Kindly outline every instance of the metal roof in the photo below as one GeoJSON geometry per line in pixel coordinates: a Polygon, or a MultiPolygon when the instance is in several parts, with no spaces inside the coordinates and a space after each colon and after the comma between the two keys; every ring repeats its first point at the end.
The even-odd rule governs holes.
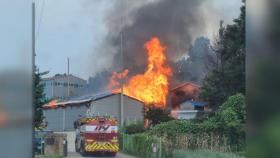
{"type": "Polygon", "coordinates": [[[193,106],[200,107],[206,106],[208,104],[206,102],[194,101],[188,100],[190,101],[183,102],[183,104],[188,103],[192,104],[193,106]]]}
{"type": "MultiPolygon", "coordinates": [[[[86,95],[78,97],[74,97],[67,100],[61,101],[57,101],[56,104],[51,105],[47,103],[48,104],[43,105],[43,108],[49,108],[59,106],[65,106],[71,104],[78,104],[85,103],[98,100],[104,98],[117,94],[118,94],[122,93],[118,90],[113,90],[115,91],[106,91],[101,93],[90,95],[86,95]]],[[[130,96],[128,96],[124,94],[126,96],[141,102],[143,102],[139,100],[130,96]]]]}

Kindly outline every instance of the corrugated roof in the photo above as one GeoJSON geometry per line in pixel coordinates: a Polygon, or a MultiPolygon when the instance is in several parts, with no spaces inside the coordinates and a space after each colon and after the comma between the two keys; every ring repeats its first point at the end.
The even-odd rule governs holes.
{"type": "MultiPolygon", "coordinates": [[[[46,104],[42,107],[46,108],[49,108],[59,106],[65,106],[71,104],[78,104],[85,103],[98,100],[103,98],[111,96],[116,94],[120,94],[120,91],[119,90],[115,90],[113,91],[107,91],[100,93],[92,95],[88,95],[77,97],[71,98],[67,100],[62,101],[58,101],[57,100],[56,105],[52,105],[52,106],[48,104],[46,104]]],[[[138,99],[131,97],[126,95],[126,96],[136,100],[139,101],[138,99]]]]}

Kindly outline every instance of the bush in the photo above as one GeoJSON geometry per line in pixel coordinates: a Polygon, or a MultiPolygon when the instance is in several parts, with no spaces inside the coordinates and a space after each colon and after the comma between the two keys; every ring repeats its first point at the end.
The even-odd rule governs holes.
{"type": "MultiPolygon", "coordinates": [[[[175,138],[169,138],[174,140],[177,136],[182,134],[189,135],[191,138],[192,144],[200,144],[198,137],[199,138],[204,138],[204,140],[208,140],[208,138],[215,138],[219,136],[219,140],[217,140],[218,144],[223,144],[227,149],[229,145],[232,151],[237,151],[244,150],[245,146],[245,122],[246,118],[245,103],[245,98],[242,94],[238,94],[228,98],[228,99],[217,111],[214,115],[200,122],[198,121],[193,121],[175,120],[167,122],[162,123],[155,126],[149,131],[152,135],[173,137],[175,138]],[[219,143],[222,141],[227,141],[223,143],[219,143]]],[[[194,146],[199,147],[199,145],[191,145],[194,146]]],[[[209,141],[212,142],[212,140],[209,141]]]]}
{"type": "MultiPolygon", "coordinates": [[[[200,122],[189,121],[181,120],[173,120],[171,121],[162,123],[157,125],[150,130],[151,133],[159,136],[166,135],[173,135],[185,133],[196,134],[205,133],[216,132],[216,131],[218,127],[219,126],[215,125],[214,121],[204,121],[200,123],[200,122]]],[[[209,119],[212,120],[212,118],[209,119]]]]}
{"type": "MultiPolygon", "coordinates": [[[[151,144],[155,143],[159,144],[158,138],[160,137],[162,149],[162,157],[180,157],[180,155],[184,157],[204,157],[204,155],[210,155],[207,157],[229,157],[238,158],[240,157],[232,154],[225,154],[221,152],[227,152],[232,151],[236,153],[239,152],[243,152],[245,148],[245,122],[246,118],[245,103],[245,98],[241,93],[228,98],[228,100],[222,105],[218,109],[213,116],[201,121],[189,120],[191,121],[179,120],[172,120],[167,122],[163,122],[154,126],[149,130],[143,133],[130,135],[125,134],[123,138],[124,142],[124,151],[139,157],[150,157],[151,151],[151,144]],[[201,151],[190,151],[191,150],[205,149],[201,151]],[[220,152],[210,152],[208,150],[217,151],[222,151],[220,152]]],[[[127,126],[125,131],[130,134],[135,133],[139,133],[142,129],[143,126],[135,125],[127,126]]]]}
{"type": "Polygon", "coordinates": [[[152,143],[155,141],[153,137],[150,135],[146,133],[141,133],[139,134],[135,134],[131,135],[125,134],[122,135],[123,143],[122,147],[123,146],[122,150],[127,153],[131,154],[138,157],[142,157],[149,158],[151,155],[152,150],[151,147],[152,143]]]}
{"type": "Polygon", "coordinates": [[[145,132],[145,130],[143,122],[136,122],[136,123],[128,125],[124,127],[124,132],[127,134],[132,134],[141,133],[145,132]]]}
{"type": "Polygon", "coordinates": [[[149,121],[149,127],[152,126],[152,127],[163,122],[166,122],[172,120],[173,118],[168,115],[170,115],[170,111],[168,111],[164,109],[155,107],[154,105],[149,105],[149,108],[146,109],[145,114],[145,119],[148,119],[149,121]]]}
{"type": "Polygon", "coordinates": [[[165,135],[175,135],[179,133],[187,133],[191,129],[192,123],[189,121],[172,120],[172,121],[165,122],[157,125],[150,129],[152,130],[150,130],[151,134],[152,134],[160,136],[165,135]]]}
{"type": "Polygon", "coordinates": [[[246,133],[245,129],[246,117],[245,103],[245,99],[244,95],[240,94],[238,94],[228,98],[228,100],[220,107],[219,108],[214,117],[214,119],[220,131],[224,133],[230,139],[230,143],[233,144],[237,145],[242,148],[246,147],[245,146],[245,137],[246,133]]]}
{"type": "Polygon", "coordinates": [[[246,158],[243,156],[239,156],[232,153],[225,153],[212,151],[206,150],[193,150],[195,151],[189,150],[175,150],[173,153],[173,158],[246,158]]]}
{"type": "Polygon", "coordinates": [[[246,117],[245,102],[245,98],[242,94],[238,94],[228,98],[228,99],[217,111],[215,116],[218,122],[217,122],[221,129],[222,128],[224,130],[229,130],[227,129],[233,130],[244,131],[246,117]]]}

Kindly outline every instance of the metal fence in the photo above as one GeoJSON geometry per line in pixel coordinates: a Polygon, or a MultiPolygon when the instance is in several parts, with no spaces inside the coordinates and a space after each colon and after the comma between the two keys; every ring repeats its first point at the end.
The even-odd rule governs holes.
{"type": "Polygon", "coordinates": [[[143,158],[182,158],[189,157],[188,155],[193,151],[199,149],[203,149],[200,153],[192,152],[196,155],[201,154],[205,154],[205,152],[210,152],[209,156],[212,154],[216,156],[217,154],[231,151],[230,150],[230,146],[226,144],[227,142],[226,138],[220,136],[216,136],[211,134],[203,136],[189,135],[183,134],[185,135],[167,136],[159,137],[153,136],[146,134],[134,134],[136,135],[120,134],[120,148],[125,152],[132,155],[143,158]],[[213,151],[218,151],[215,155],[213,151]]]}

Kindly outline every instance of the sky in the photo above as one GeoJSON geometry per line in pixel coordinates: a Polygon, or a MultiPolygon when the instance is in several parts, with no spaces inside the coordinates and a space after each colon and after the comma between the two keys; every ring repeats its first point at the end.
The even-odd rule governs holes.
{"type": "Polygon", "coordinates": [[[3,73],[7,71],[14,70],[20,71],[22,70],[27,71],[31,70],[31,11],[31,3],[26,3],[26,1],[18,0],[7,1],[5,0],[1,0],[0,3],[0,49],[1,53],[0,64],[0,72],[3,73]]]}
{"type": "MultiPolygon", "coordinates": [[[[100,61],[98,57],[103,53],[99,48],[108,31],[105,20],[104,20],[109,11],[113,7],[116,0],[33,0],[36,4],[36,55],[35,62],[40,71],[51,71],[46,77],[59,73],[67,73],[67,59],[69,56],[70,62],[70,73],[80,77],[87,80],[89,76],[93,76],[97,73],[108,67],[113,59],[100,61]]],[[[6,67],[16,67],[23,63],[31,63],[31,6],[32,0],[14,0],[12,1],[0,1],[0,8],[1,12],[0,17],[0,22],[1,26],[0,33],[1,34],[0,41],[2,43],[0,47],[2,58],[0,62],[0,70],[6,67]],[[12,52],[17,52],[15,56],[12,52]],[[12,47],[9,43],[13,43],[12,47]]],[[[226,24],[231,22],[233,18],[237,18],[240,12],[241,0],[233,0],[229,1],[221,0],[205,0],[203,6],[204,16],[212,21],[207,24],[207,33],[202,35],[212,39],[217,35],[220,19],[224,19],[226,24]]],[[[25,64],[28,68],[31,64],[25,64]]],[[[149,1],[158,1],[156,0],[146,0],[149,1]]]]}

